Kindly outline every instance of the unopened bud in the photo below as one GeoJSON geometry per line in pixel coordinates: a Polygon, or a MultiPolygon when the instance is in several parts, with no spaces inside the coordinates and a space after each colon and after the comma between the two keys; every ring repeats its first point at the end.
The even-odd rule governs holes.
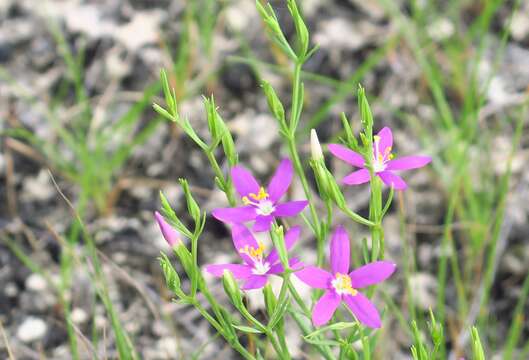
{"type": "Polygon", "coordinates": [[[238,308],[243,305],[242,298],[239,287],[232,273],[228,270],[224,270],[223,276],[222,280],[224,289],[226,293],[235,307],[238,308]]]}
{"type": "Polygon", "coordinates": [[[179,233],[171,226],[167,223],[161,214],[157,211],[156,210],[154,214],[157,222],[164,237],[168,244],[172,247],[176,246],[179,242],[181,242],[179,233]]]}
{"type": "Polygon", "coordinates": [[[323,154],[321,146],[316,132],[315,129],[311,129],[310,141],[311,151],[311,156],[313,160],[318,161],[322,159],[323,159],[323,154]]]}

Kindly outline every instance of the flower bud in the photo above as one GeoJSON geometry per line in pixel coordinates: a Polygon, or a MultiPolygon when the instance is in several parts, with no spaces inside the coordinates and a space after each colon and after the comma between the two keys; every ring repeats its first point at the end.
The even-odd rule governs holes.
{"type": "Polygon", "coordinates": [[[321,146],[316,132],[315,129],[311,129],[310,140],[311,152],[311,156],[313,160],[318,161],[322,159],[323,159],[323,154],[321,146]]]}
{"type": "Polygon", "coordinates": [[[185,295],[181,289],[181,282],[177,272],[172,265],[170,261],[166,255],[162,253],[160,260],[160,265],[162,269],[166,282],[168,288],[175,294],[182,299],[185,295]]]}
{"type": "Polygon", "coordinates": [[[224,289],[226,293],[230,299],[232,303],[237,309],[243,306],[242,297],[238,285],[232,273],[228,270],[224,270],[223,276],[222,280],[224,289]]]}
{"type": "Polygon", "coordinates": [[[282,126],[285,126],[285,113],[284,108],[280,100],[272,86],[267,82],[263,82],[262,87],[266,97],[269,108],[275,118],[279,121],[282,126]]]}
{"type": "Polygon", "coordinates": [[[157,211],[155,211],[154,215],[157,222],[164,237],[168,244],[172,247],[176,246],[179,242],[181,242],[179,233],[172,227],[167,223],[161,214],[157,211]]]}

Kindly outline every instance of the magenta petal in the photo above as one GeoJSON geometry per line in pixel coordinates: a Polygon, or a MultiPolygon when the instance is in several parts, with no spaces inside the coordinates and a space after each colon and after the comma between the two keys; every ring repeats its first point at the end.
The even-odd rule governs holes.
{"type": "Polygon", "coordinates": [[[341,297],[333,291],[327,291],[318,301],[314,307],[312,314],[312,321],[315,326],[320,326],[326,324],[332,317],[334,313],[339,305],[341,301],[341,297]]]}
{"type": "MultiPolygon", "coordinates": [[[[287,231],[284,238],[285,242],[286,250],[290,250],[295,243],[296,243],[299,238],[300,233],[301,231],[301,227],[299,226],[294,226],[287,231]]],[[[279,259],[278,256],[277,250],[274,248],[269,254],[266,260],[268,262],[273,265],[279,259]]]]}
{"type": "Polygon", "coordinates": [[[364,167],[365,162],[363,157],[359,154],[348,148],[342,145],[338,144],[328,144],[328,148],[331,153],[338,158],[354,166],[359,167],[364,167]]]}
{"type": "Polygon", "coordinates": [[[365,183],[369,181],[370,179],[370,174],[368,170],[366,169],[362,169],[351,173],[342,179],[342,183],[349,185],[356,185],[365,183]]]}
{"type": "Polygon", "coordinates": [[[222,277],[225,270],[229,270],[233,275],[237,279],[243,279],[247,278],[252,275],[252,269],[250,266],[242,264],[214,264],[206,266],[206,271],[213,275],[213,276],[222,277]]]}
{"type": "Polygon", "coordinates": [[[422,167],[426,165],[432,161],[431,157],[425,156],[408,156],[404,157],[392,160],[387,163],[386,170],[406,170],[418,168],[422,167]]]}
{"type": "Polygon", "coordinates": [[[325,289],[329,288],[331,279],[332,279],[332,275],[328,272],[319,268],[312,266],[308,266],[294,273],[301,281],[313,288],[325,289]]]}
{"type": "Polygon", "coordinates": [[[381,129],[377,135],[378,136],[380,137],[379,145],[378,149],[381,154],[385,154],[388,147],[391,148],[393,144],[393,138],[391,129],[388,127],[383,127],[385,128],[381,129]]]}
{"type": "Polygon", "coordinates": [[[180,239],[180,235],[179,234],[172,226],[167,223],[161,214],[157,211],[156,210],[154,214],[157,222],[161,231],[163,236],[169,245],[172,247],[176,245],[180,239]]]}
{"type": "Polygon", "coordinates": [[[275,210],[273,213],[274,216],[285,217],[294,216],[298,214],[308,205],[308,201],[304,200],[300,200],[298,201],[294,201],[278,204],[275,206],[275,210]]]}
{"type": "Polygon", "coordinates": [[[247,206],[238,207],[232,208],[222,208],[216,209],[212,211],[212,215],[217,219],[226,223],[241,223],[253,220],[258,216],[254,207],[250,205],[247,206]]]}
{"type": "Polygon", "coordinates": [[[332,236],[330,243],[330,260],[332,272],[335,274],[338,273],[345,274],[349,271],[350,259],[350,244],[347,232],[343,226],[338,226],[332,236]]]}
{"type": "Polygon", "coordinates": [[[375,262],[369,263],[356,269],[349,274],[351,278],[353,288],[361,288],[372,285],[376,284],[383,281],[393,274],[396,269],[396,265],[394,263],[387,261],[377,261],[375,262]]]}
{"type": "Polygon", "coordinates": [[[390,171],[384,171],[377,173],[377,174],[387,186],[392,186],[397,190],[403,190],[407,188],[407,185],[403,179],[390,171]]]}
{"type": "Polygon", "coordinates": [[[231,174],[232,180],[237,191],[241,197],[247,196],[251,193],[258,194],[260,187],[258,183],[250,172],[241,166],[236,166],[231,169],[231,174]]]}
{"type": "Polygon", "coordinates": [[[365,325],[372,328],[381,328],[381,321],[380,316],[376,308],[369,299],[359,292],[355,295],[344,295],[343,300],[351,310],[358,320],[365,325]]]}
{"type": "Polygon", "coordinates": [[[256,249],[258,248],[258,244],[255,238],[245,226],[238,224],[234,224],[232,227],[232,238],[234,245],[242,259],[249,265],[253,265],[253,261],[248,255],[241,253],[241,249],[243,249],[247,246],[256,249]]]}
{"type": "Polygon", "coordinates": [[[260,232],[269,231],[271,226],[271,224],[274,219],[274,217],[270,215],[265,216],[259,215],[258,215],[254,224],[252,228],[253,232],[260,232]]]}
{"type": "Polygon", "coordinates": [[[260,288],[264,287],[267,281],[267,276],[265,275],[251,275],[245,282],[241,289],[245,290],[260,289],[260,288]]]}
{"type": "Polygon", "coordinates": [[[287,159],[282,160],[270,182],[267,191],[270,197],[270,200],[275,203],[284,195],[291,183],[293,174],[293,167],[291,161],[287,159]]]}

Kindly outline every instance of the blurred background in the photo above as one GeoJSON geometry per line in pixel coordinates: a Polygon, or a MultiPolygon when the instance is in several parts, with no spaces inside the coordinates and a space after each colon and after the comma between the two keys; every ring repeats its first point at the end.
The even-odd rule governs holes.
{"type": "MultiPolygon", "coordinates": [[[[152,102],[162,103],[159,70],[165,68],[179,100],[179,109],[201,137],[208,138],[202,95],[214,95],[219,111],[233,133],[240,161],[265,183],[284,154],[275,119],[270,114],[260,86],[262,78],[272,83],[286,106],[290,98],[291,67],[287,58],[269,41],[252,0],[83,0],[43,1],[27,0],[0,0],[0,357],[15,359],[118,358],[117,338],[129,337],[131,346],[141,359],[231,359],[236,357],[193,308],[171,302],[157,261],[160,251],[170,252],[151,215],[159,207],[158,192],[162,189],[179,215],[188,220],[178,178],[186,178],[197,200],[206,212],[227,205],[216,185],[206,157],[180,129],[161,119],[152,109],[152,102]]],[[[305,165],[309,155],[308,132],[317,128],[321,143],[336,142],[342,131],[339,116],[343,110],[359,130],[355,93],[359,82],[365,87],[375,116],[375,128],[393,127],[396,155],[427,154],[435,158],[429,167],[403,175],[411,188],[397,195],[385,221],[387,256],[399,265],[398,275],[385,285],[377,304],[388,308],[375,359],[410,359],[409,323],[413,319],[426,330],[429,307],[443,321],[451,358],[468,353],[470,324],[477,325],[489,359],[528,359],[529,227],[529,173],[524,165],[529,155],[527,96],[529,81],[529,2],[496,0],[418,1],[304,0],[299,2],[317,51],[304,67],[306,101],[298,136],[305,165]]],[[[209,217],[200,244],[200,264],[235,260],[227,227],[209,217]]],[[[367,214],[370,192],[363,186],[345,190],[351,209],[367,214]]],[[[284,1],[271,1],[289,40],[295,32],[284,1]]],[[[314,239],[305,230],[298,254],[309,263],[314,260],[314,239]]],[[[298,333],[287,330],[295,359],[318,358],[306,353],[298,333]]],[[[345,174],[349,167],[327,155],[328,164],[339,177],[345,174]]],[[[366,229],[346,222],[354,243],[367,235],[366,229]]],[[[263,312],[259,294],[249,294],[252,310],[263,312]]],[[[218,281],[208,278],[219,298],[227,300],[218,281]]],[[[290,197],[303,197],[299,184],[292,185],[290,197]]],[[[226,161],[219,155],[218,162],[227,171],[226,161]]],[[[336,212],[336,224],[347,220],[336,212]]]]}

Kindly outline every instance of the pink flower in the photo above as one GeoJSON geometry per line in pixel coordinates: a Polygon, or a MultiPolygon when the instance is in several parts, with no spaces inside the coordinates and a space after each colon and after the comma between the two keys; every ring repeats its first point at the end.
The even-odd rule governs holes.
{"type": "Polygon", "coordinates": [[[298,215],[308,204],[307,200],[279,203],[279,201],[286,192],[292,180],[293,172],[292,164],[289,159],[284,159],[280,164],[271,180],[267,189],[261,187],[249,171],[240,166],[233,167],[231,171],[231,176],[236,189],[240,195],[245,206],[240,207],[215,209],[211,214],[216,218],[224,222],[237,224],[255,220],[252,230],[256,232],[269,231],[272,221],[277,217],[288,217],[298,215]]]}
{"type": "Polygon", "coordinates": [[[154,215],[156,220],[165,239],[171,247],[174,247],[180,241],[180,236],[178,232],[171,226],[167,223],[161,214],[157,211],[155,211],[154,215]]]}
{"type": "MultiPolygon", "coordinates": [[[[408,170],[422,167],[431,162],[431,158],[426,156],[408,156],[393,160],[393,154],[391,153],[393,140],[392,133],[388,127],[384,127],[378,134],[374,136],[372,165],[375,173],[386,185],[391,186],[398,190],[402,190],[406,189],[407,185],[402,178],[392,172],[395,170],[408,170]]],[[[343,178],[342,183],[349,185],[356,185],[365,183],[370,180],[370,175],[369,170],[365,168],[365,161],[363,156],[342,145],[336,144],[331,144],[327,147],[333,155],[354,166],[362,169],[355,171],[343,178]]]]}
{"type": "MultiPolygon", "coordinates": [[[[280,274],[285,270],[280,262],[278,254],[276,250],[272,249],[266,257],[264,253],[265,248],[263,243],[257,241],[251,233],[245,226],[236,224],[232,228],[232,237],[235,248],[244,262],[243,264],[218,264],[206,266],[206,271],[215,276],[222,277],[225,269],[231,271],[234,277],[238,279],[244,280],[243,290],[258,289],[263,287],[266,283],[269,275],[280,274]]],[[[287,250],[291,248],[299,238],[300,232],[300,226],[295,226],[287,231],[284,239],[287,250]]],[[[289,262],[290,267],[296,267],[301,266],[301,263],[293,257],[289,262]]]]}
{"type": "Polygon", "coordinates": [[[350,248],[348,236],[344,228],[339,226],[333,234],[330,244],[330,253],[331,273],[313,266],[307,267],[294,273],[299,279],[311,287],[325,290],[324,294],[315,305],[312,314],[312,320],[315,326],[325,325],[331,318],[342,301],[346,304],[359,321],[370,328],[378,328],[382,325],[378,311],[368,298],[357,290],[375,284],[388,278],[396,270],[396,264],[386,261],[378,261],[367,264],[349,273],[350,257],[350,248]]]}

